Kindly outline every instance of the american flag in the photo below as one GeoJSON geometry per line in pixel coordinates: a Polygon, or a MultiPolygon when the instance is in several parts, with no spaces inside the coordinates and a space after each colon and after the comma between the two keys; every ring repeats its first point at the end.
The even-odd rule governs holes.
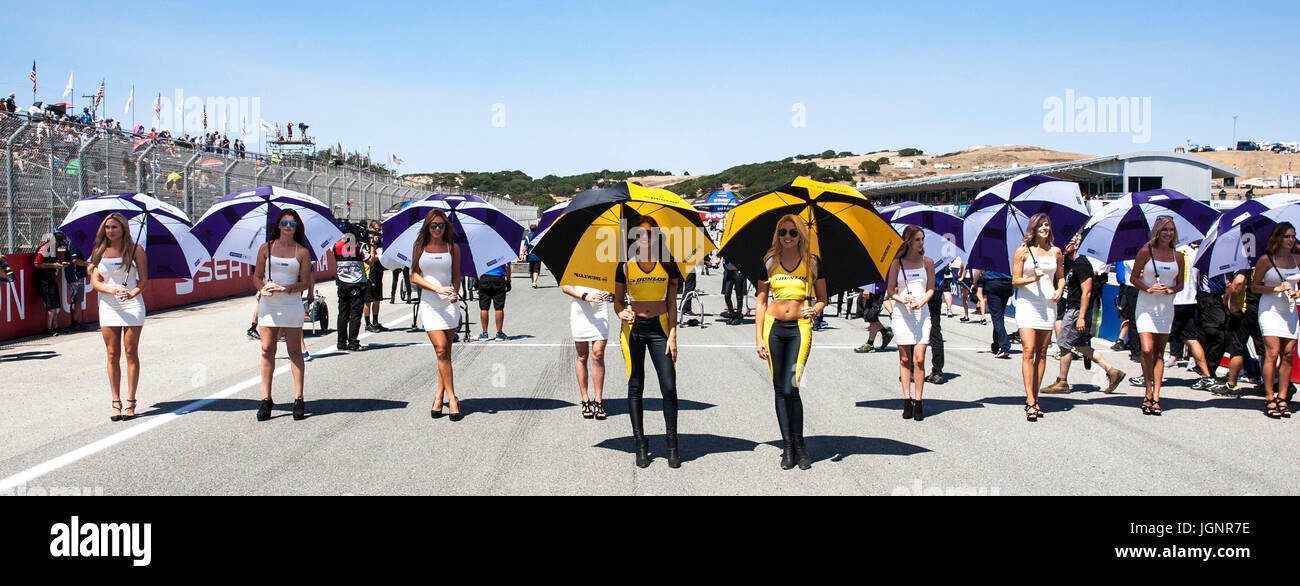
{"type": "Polygon", "coordinates": [[[33,94],[35,94],[37,89],[37,74],[36,63],[34,59],[33,63],[33,67],[30,75],[30,79],[32,83],[33,87],[33,94]]]}
{"type": "Polygon", "coordinates": [[[204,105],[203,110],[203,128],[205,133],[208,127],[208,121],[206,113],[206,105],[204,105]]]}
{"type": "Polygon", "coordinates": [[[101,80],[101,84],[98,89],[94,102],[94,107],[98,108],[99,104],[103,97],[105,89],[104,80],[101,80]]]}
{"type": "Polygon", "coordinates": [[[155,115],[159,120],[158,124],[161,124],[161,93],[159,92],[157,100],[155,103],[154,108],[155,115]]]}
{"type": "Polygon", "coordinates": [[[403,164],[403,161],[395,155],[392,155],[392,163],[399,166],[403,164]]]}

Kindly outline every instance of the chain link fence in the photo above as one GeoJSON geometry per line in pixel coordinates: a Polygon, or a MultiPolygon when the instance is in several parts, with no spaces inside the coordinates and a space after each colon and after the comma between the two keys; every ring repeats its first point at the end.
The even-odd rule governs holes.
{"type": "MultiPolygon", "coordinates": [[[[233,192],[266,185],[282,187],[311,195],[328,204],[338,219],[379,219],[385,210],[403,201],[422,199],[429,194],[428,188],[407,186],[394,177],[351,166],[340,166],[300,155],[271,155],[249,152],[238,155],[215,149],[194,148],[165,139],[157,140],[118,131],[13,114],[0,114],[0,187],[6,196],[0,210],[0,254],[32,252],[66,215],[73,203],[82,197],[104,193],[148,193],[185,211],[195,221],[220,197],[233,192]]],[[[503,197],[453,188],[450,193],[469,193],[481,197],[523,224],[538,218],[538,207],[515,204],[503,197]]]]}

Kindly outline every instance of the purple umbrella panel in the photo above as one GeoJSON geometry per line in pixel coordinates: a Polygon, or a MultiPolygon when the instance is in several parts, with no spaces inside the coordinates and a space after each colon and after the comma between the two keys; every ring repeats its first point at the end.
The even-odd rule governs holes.
{"type": "Polygon", "coordinates": [[[1080,254],[1109,263],[1135,259],[1138,252],[1149,240],[1152,227],[1159,216],[1168,216],[1173,220],[1179,237],[1175,247],[1204,238],[1220,214],[1210,206],[1174,190],[1163,189],[1128,194],[1107,204],[1085,225],[1079,249],[1080,254]]]}
{"type": "Polygon", "coordinates": [[[1038,175],[1026,174],[1002,182],[979,194],[965,214],[963,232],[963,249],[967,254],[967,267],[1011,274],[1011,260],[1015,251],[1022,243],[1029,219],[1039,213],[1047,213],[1051,221],[1055,245],[1063,248],[1068,241],[1088,220],[1090,216],[1078,185],[1073,182],[1038,175]]]}
{"type": "Polygon", "coordinates": [[[268,240],[267,235],[275,233],[270,226],[286,208],[296,211],[303,222],[304,234],[308,242],[310,255],[313,260],[321,258],[343,235],[337,226],[337,221],[326,204],[309,195],[273,186],[264,186],[258,188],[231,193],[217,200],[194,225],[193,232],[209,251],[214,259],[254,264],[259,247],[268,240]]]}
{"type": "Polygon", "coordinates": [[[147,273],[149,278],[191,278],[199,267],[210,259],[210,253],[192,232],[189,219],[179,208],[146,194],[137,193],[93,196],[76,201],[59,227],[85,256],[92,253],[99,227],[108,214],[118,212],[127,218],[131,238],[147,252],[147,273]]]}

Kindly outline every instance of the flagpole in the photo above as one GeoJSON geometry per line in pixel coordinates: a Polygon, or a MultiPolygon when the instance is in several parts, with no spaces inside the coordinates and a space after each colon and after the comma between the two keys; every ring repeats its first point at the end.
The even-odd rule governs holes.
{"type": "Polygon", "coordinates": [[[132,85],[131,90],[130,98],[131,104],[131,114],[132,116],[131,131],[134,132],[135,126],[135,104],[133,99],[134,85],[132,85]]]}

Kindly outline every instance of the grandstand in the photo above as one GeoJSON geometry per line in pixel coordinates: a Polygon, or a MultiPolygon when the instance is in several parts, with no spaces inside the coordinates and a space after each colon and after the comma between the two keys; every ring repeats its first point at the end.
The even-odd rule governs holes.
{"type": "MultiPolygon", "coordinates": [[[[146,192],[181,208],[195,220],[219,197],[232,192],[269,184],[307,193],[327,203],[340,219],[380,218],[382,211],[401,201],[423,199],[429,192],[403,184],[398,177],[348,165],[331,165],[308,156],[279,156],[250,152],[238,154],[187,143],[169,137],[141,135],[41,116],[0,112],[0,191],[4,198],[0,204],[0,253],[32,252],[40,243],[43,235],[53,230],[78,198],[101,193],[146,192]]],[[[537,209],[488,194],[468,192],[481,197],[523,223],[537,217],[537,209]]]]}

